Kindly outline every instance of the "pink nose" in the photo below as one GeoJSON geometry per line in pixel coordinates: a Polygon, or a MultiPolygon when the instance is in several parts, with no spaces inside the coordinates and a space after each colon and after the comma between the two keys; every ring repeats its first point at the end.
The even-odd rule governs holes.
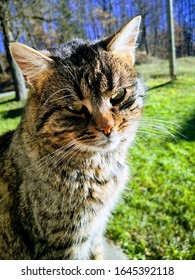
{"type": "Polygon", "coordinates": [[[105,116],[100,115],[99,116],[98,120],[96,120],[96,126],[95,126],[97,130],[102,131],[106,136],[110,135],[111,131],[114,126],[115,123],[114,122],[113,118],[109,116],[110,117],[103,115],[105,116]]]}
{"type": "Polygon", "coordinates": [[[113,127],[114,126],[107,126],[107,127],[99,129],[101,131],[106,135],[108,136],[109,134],[110,136],[111,130],[113,127]]]}
{"type": "Polygon", "coordinates": [[[94,119],[95,127],[97,130],[102,131],[105,135],[109,136],[113,127],[114,127],[115,123],[112,113],[109,108],[108,109],[104,103],[103,102],[100,106],[98,111],[96,111],[93,117],[94,119]]]}

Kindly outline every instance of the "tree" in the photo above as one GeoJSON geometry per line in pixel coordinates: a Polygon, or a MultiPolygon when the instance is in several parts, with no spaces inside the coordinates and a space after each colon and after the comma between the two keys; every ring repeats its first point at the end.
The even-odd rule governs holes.
{"type": "Polygon", "coordinates": [[[6,75],[5,74],[5,70],[1,56],[0,57],[0,74],[6,75]]]}
{"type": "Polygon", "coordinates": [[[0,22],[3,36],[3,40],[5,48],[6,56],[8,62],[10,66],[12,76],[14,84],[16,95],[16,100],[22,100],[26,99],[27,95],[27,93],[24,79],[21,71],[12,57],[9,48],[9,42],[13,41],[13,37],[10,26],[9,19],[9,1],[2,1],[4,2],[0,2],[0,8],[1,12],[0,15],[0,22]]]}
{"type": "Polygon", "coordinates": [[[21,100],[26,99],[27,93],[23,76],[19,68],[12,57],[9,48],[9,42],[22,39],[22,42],[30,45],[35,48],[42,49],[53,46],[56,43],[61,43],[72,37],[74,31],[78,33],[79,29],[75,24],[71,22],[72,11],[68,6],[68,1],[60,1],[28,0],[24,1],[20,0],[16,1],[9,0],[0,1],[0,24],[6,56],[11,72],[16,94],[16,100],[21,100]]]}

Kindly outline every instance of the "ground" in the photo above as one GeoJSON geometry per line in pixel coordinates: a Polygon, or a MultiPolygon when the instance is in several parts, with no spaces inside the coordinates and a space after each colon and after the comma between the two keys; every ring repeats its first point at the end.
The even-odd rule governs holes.
{"type": "MultiPolygon", "coordinates": [[[[128,160],[131,171],[131,180],[124,193],[111,219],[107,229],[106,235],[120,245],[130,259],[195,259],[195,174],[195,81],[194,77],[195,69],[195,58],[185,58],[177,60],[178,77],[176,81],[148,91],[142,120],[134,146],[130,149],[128,160]]],[[[22,113],[24,102],[13,102],[13,96],[0,99],[0,134],[10,129],[14,129],[18,123],[22,113]]],[[[138,70],[142,73],[149,89],[169,81],[168,72],[168,63],[160,60],[152,63],[138,66],[138,70]]]]}

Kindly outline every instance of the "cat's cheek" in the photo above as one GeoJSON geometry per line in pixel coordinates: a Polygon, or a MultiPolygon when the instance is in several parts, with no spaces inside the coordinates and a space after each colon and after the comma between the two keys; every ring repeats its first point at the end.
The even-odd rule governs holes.
{"type": "Polygon", "coordinates": [[[121,135],[122,140],[120,141],[126,140],[131,144],[135,137],[139,123],[141,116],[141,110],[139,109],[137,109],[132,112],[128,112],[128,113],[124,111],[121,114],[121,121],[118,126],[117,128],[117,132],[120,137],[121,135]]]}

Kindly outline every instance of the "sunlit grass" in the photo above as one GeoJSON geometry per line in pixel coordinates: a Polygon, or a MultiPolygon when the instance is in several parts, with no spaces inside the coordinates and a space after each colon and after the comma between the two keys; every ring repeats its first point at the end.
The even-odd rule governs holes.
{"type": "Polygon", "coordinates": [[[14,95],[11,95],[11,96],[0,98],[0,134],[1,134],[9,130],[11,130],[15,129],[19,122],[21,118],[22,109],[24,105],[24,101],[19,102],[13,101],[14,97],[14,95]]]}

